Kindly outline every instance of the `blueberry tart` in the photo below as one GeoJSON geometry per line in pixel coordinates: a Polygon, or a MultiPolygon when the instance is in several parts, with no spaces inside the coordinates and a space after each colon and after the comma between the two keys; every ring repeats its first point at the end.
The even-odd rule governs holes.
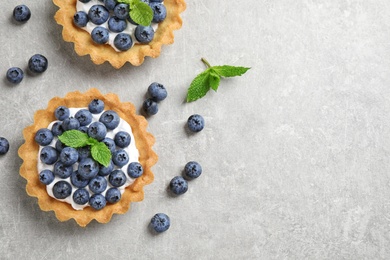
{"type": "Polygon", "coordinates": [[[60,8],[55,15],[55,19],[57,23],[63,26],[62,36],[65,41],[74,43],[74,47],[77,54],[81,56],[90,55],[92,61],[96,64],[101,64],[107,61],[115,68],[121,68],[127,61],[136,67],[142,64],[146,56],[155,58],[160,55],[162,45],[167,44],[171,44],[175,41],[173,31],[181,28],[182,22],[180,15],[186,8],[185,0],[53,0],[54,4],[60,8]]]}
{"type": "Polygon", "coordinates": [[[19,149],[18,153],[23,161],[20,171],[21,176],[27,180],[26,191],[31,197],[37,197],[40,208],[45,211],[54,211],[57,218],[62,222],[73,218],[80,226],[84,227],[94,219],[101,223],[107,223],[111,218],[113,214],[124,214],[129,208],[131,202],[143,201],[144,195],[143,187],[153,181],[154,177],[151,168],[157,161],[158,157],[152,149],[155,140],[153,136],[146,131],[147,123],[144,117],[136,115],[134,106],[130,103],[121,103],[117,95],[111,93],[103,95],[96,89],[91,89],[85,93],[75,92],[68,93],[64,98],[56,97],[50,100],[47,108],[36,112],[34,116],[34,123],[24,129],[23,134],[25,141],[19,149]]]}

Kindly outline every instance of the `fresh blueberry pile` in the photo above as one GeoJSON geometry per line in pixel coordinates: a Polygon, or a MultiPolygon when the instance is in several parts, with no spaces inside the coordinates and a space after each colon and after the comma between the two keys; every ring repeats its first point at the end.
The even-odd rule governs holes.
{"type": "Polygon", "coordinates": [[[88,205],[97,210],[104,208],[107,203],[117,203],[121,197],[121,191],[136,178],[142,176],[143,170],[141,163],[130,161],[130,155],[127,149],[132,142],[130,133],[118,128],[121,119],[115,111],[110,110],[104,111],[104,104],[103,100],[93,99],[88,107],[79,109],[73,115],[71,110],[65,106],[59,106],[54,113],[57,120],[45,128],[39,129],[35,135],[35,140],[40,146],[39,157],[44,166],[39,175],[39,180],[46,185],[55,198],[73,203],[84,206],[88,205]],[[58,137],[70,130],[78,130],[89,135],[87,136],[105,144],[111,153],[111,161],[106,167],[92,158],[90,146],[75,148],[64,145],[58,137]]]}
{"type": "MultiPolygon", "coordinates": [[[[75,25],[90,32],[92,40],[98,44],[110,44],[118,51],[127,51],[137,42],[143,44],[147,44],[153,40],[155,32],[151,24],[147,26],[139,25],[132,20],[129,14],[129,4],[120,3],[115,0],[78,0],[80,5],[82,5],[82,10],[78,9],[74,16],[73,20],[75,25]]],[[[167,12],[162,0],[141,0],[150,6],[153,12],[153,18],[152,23],[157,24],[161,22],[166,18],[167,12]]]]}
{"type": "Polygon", "coordinates": [[[154,115],[157,114],[158,110],[158,103],[166,98],[168,94],[166,89],[163,84],[161,84],[157,82],[153,82],[148,88],[147,93],[150,97],[143,101],[143,109],[148,116],[154,115]]]}

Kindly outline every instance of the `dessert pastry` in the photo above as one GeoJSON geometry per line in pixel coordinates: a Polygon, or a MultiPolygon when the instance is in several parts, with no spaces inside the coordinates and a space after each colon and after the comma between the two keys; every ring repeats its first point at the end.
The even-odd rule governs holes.
{"type": "Polygon", "coordinates": [[[37,197],[40,208],[45,211],[54,211],[57,218],[62,222],[73,218],[79,225],[84,227],[94,219],[101,223],[107,223],[111,218],[113,214],[123,214],[129,209],[130,203],[143,200],[144,195],[143,187],[152,182],[154,177],[151,168],[157,161],[157,156],[153,151],[154,137],[146,131],[147,123],[144,117],[135,114],[135,107],[130,103],[121,103],[118,97],[114,94],[103,95],[96,89],[91,89],[85,93],[75,92],[68,93],[64,98],[55,97],[49,101],[48,108],[35,112],[33,125],[26,127],[23,132],[25,143],[20,147],[18,152],[23,161],[20,171],[21,176],[27,180],[26,192],[33,197],[37,197]]]}
{"type": "Polygon", "coordinates": [[[173,31],[181,28],[182,22],[180,13],[184,11],[186,7],[184,0],[89,0],[52,0],[60,8],[55,15],[56,22],[64,27],[62,33],[64,41],[73,42],[76,53],[81,56],[90,55],[92,61],[96,64],[101,64],[107,61],[115,68],[121,68],[127,61],[133,65],[138,66],[143,63],[145,56],[149,56],[154,58],[160,56],[162,44],[171,44],[175,41],[173,31]],[[130,15],[133,10],[144,10],[146,8],[146,13],[130,15]],[[137,8],[130,9],[129,5],[125,3],[137,4],[137,8]],[[132,17],[137,18],[135,23],[132,17]]]}

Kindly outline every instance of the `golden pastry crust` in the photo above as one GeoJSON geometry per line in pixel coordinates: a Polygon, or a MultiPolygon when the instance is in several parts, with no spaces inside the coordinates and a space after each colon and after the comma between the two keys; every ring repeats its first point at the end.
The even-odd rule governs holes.
{"type": "Polygon", "coordinates": [[[162,45],[167,44],[172,44],[174,41],[174,36],[173,31],[181,28],[182,22],[180,15],[186,8],[186,3],[182,0],[165,0],[164,4],[167,10],[167,16],[165,20],[159,24],[153,40],[148,44],[136,44],[130,49],[128,51],[120,52],[115,51],[111,46],[106,44],[100,45],[93,42],[89,33],[79,28],[73,24],[73,17],[76,12],[76,6],[77,0],[53,0],[54,4],[58,6],[59,8],[54,17],[58,24],[62,25],[63,27],[62,35],[64,40],[68,42],[73,42],[76,53],[81,56],[90,55],[92,61],[96,64],[101,64],[107,61],[114,67],[118,69],[122,67],[126,62],[130,62],[133,66],[138,66],[142,64],[146,55],[155,58],[160,55],[162,45]]]}
{"type": "Polygon", "coordinates": [[[46,109],[37,111],[34,116],[34,123],[24,129],[23,134],[25,142],[19,149],[18,153],[23,162],[20,171],[20,175],[27,180],[26,191],[30,196],[38,198],[38,203],[41,209],[45,211],[54,211],[57,218],[61,221],[66,221],[72,218],[76,221],[78,225],[84,227],[94,219],[101,223],[107,223],[111,218],[113,214],[122,214],[128,211],[131,202],[143,201],[144,195],[143,187],[153,181],[154,177],[151,168],[158,160],[157,154],[151,149],[155,141],[154,137],[146,131],[147,125],[146,119],[142,116],[136,115],[134,104],[128,103],[121,103],[117,95],[111,93],[104,95],[100,93],[97,89],[91,89],[84,93],[76,92],[69,92],[64,98],[56,97],[50,100],[46,109]],[[48,195],[46,190],[46,186],[39,182],[37,165],[38,161],[39,146],[34,140],[35,134],[39,129],[48,127],[49,123],[56,120],[54,112],[57,107],[63,105],[69,107],[87,107],[92,99],[100,99],[104,101],[105,105],[105,110],[115,110],[121,118],[128,122],[132,129],[139,154],[139,161],[142,165],[144,169],[143,175],[136,179],[134,183],[126,188],[120,201],[114,204],[109,204],[101,210],[97,211],[88,206],[82,210],[74,210],[70,204],[56,200],[48,195]]]}

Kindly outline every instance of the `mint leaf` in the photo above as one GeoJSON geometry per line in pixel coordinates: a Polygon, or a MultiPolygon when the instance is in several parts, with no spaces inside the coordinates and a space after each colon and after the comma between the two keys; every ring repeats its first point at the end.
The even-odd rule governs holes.
{"type": "Polygon", "coordinates": [[[111,156],[111,152],[106,145],[102,142],[99,142],[91,146],[91,154],[93,159],[101,164],[106,167],[110,164],[111,156]]]}
{"type": "Polygon", "coordinates": [[[87,140],[86,144],[91,146],[95,145],[99,143],[96,139],[89,137],[87,140]]]}
{"type": "Polygon", "coordinates": [[[134,0],[117,0],[118,3],[121,3],[128,4],[130,7],[131,5],[134,0]]]}
{"type": "Polygon", "coordinates": [[[215,70],[210,70],[209,81],[210,88],[214,90],[215,91],[217,91],[218,88],[220,83],[220,76],[215,72],[213,71],[215,70]]]}
{"type": "Polygon", "coordinates": [[[239,67],[227,65],[223,65],[225,66],[216,66],[212,67],[215,72],[219,75],[225,77],[231,77],[240,76],[242,75],[250,69],[251,68],[243,67],[239,67]]]}
{"type": "Polygon", "coordinates": [[[135,3],[129,13],[131,18],[134,22],[144,26],[149,26],[153,18],[153,11],[149,5],[143,2],[138,1],[140,2],[136,3],[135,3]]]}
{"type": "Polygon", "coordinates": [[[187,102],[195,101],[196,100],[206,95],[210,88],[209,81],[210,70],[208,68],[207,70],[201,73],[195,77],[190,86],[188,90],[187,97],[187,102]]]}
{"type": "Polygon", "coordinates": [[[87,134],[82,132],[78,130],[71,130],[64,132],[62,135],[58,136],[59,140],[64,144],[70,147],[75,148],[79,148],[87,145],[88,140],[89,138],[87,134]]]}

